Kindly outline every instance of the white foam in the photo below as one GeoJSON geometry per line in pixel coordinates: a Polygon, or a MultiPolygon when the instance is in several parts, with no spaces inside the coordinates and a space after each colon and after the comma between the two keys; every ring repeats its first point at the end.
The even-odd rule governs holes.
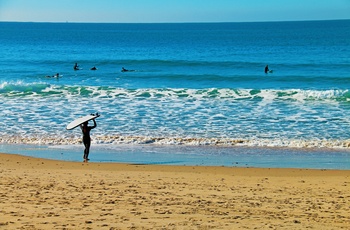
{"type": "MultiPolygon", "coordinates": [[[[350,149],[350,140],[318,140],[276,139],[272,140],[260,139],[257,138],[248,140],[248,139],[217,138],[195,138],[187,137],[189,138],[173,137],[157,137],[135,136],[123,136],[117,135],[115,136],[93,136],[92,141],[93,145],[111,145],[109,146],[118,145],[170,145],[193,146],[214,146],[229,147],[238,146],[261,147],[271,147],[308,148],[332,148],[350,149]]],[[[82,145],[81,137],[74,137],[74,136],[63,138],[47,137],[49,136],[41,137],[31,137],[9,136],[4,136],[0,138],[0,143],[13,144],[27,144],[59,146],[65,147],[69,146],[82,145]]]]}
{"type": "MultiPolygon", "coordinates": [[[[133,90],[109,88],[87,87],[94,94],[80,96],[78,92],[79,87],[75,90],[48,84],[44,91],[58,90],[64,93],[41,96],[33,96],[7,97],[0,94],[4,115],[1,121],[0,137],[13,136],[15,140],[8,138],[9,142],[22,142],[59,143],[65,143],[72,134],[78,141],[82,137],[79,130],[69,132],[65,130],[65,126],[76,117],[99,111],[103,115],[98,120],[98,127],[92,131],[93,135],[100,136],[114,136],[118,134],[128,137],[168,137],[153,142],[159,144],[172,144],[213,145],[211,138],[218,139],[220,144],[226,138],[233,141],[244,140],[241,145],[272,146],[324,146],[320,142],[312,144],[314,139],[337,140],[341,141],[350,136],[347,132],[350,128],[350,113],[347,106],[343,107],[335,100],[329,99],[317,101],[305,99],[304,91],[288,90],[256,90],[252,96],[250,90],[214,89],[143,89],[133,90]],[[196,138],[192,142],[174,139],[175,135],[182,138],[189,137],[196,138]],[[215,97],[210,97],[211,91],[215,91],[215,97]],[[291,141],[298,138],[304,140],[306,144],[302,141],[291,141]],[[138,96],[144,93],[150,94],[146,97],[138,96]],[[46,140],[46,135],[54,138],[46,140]],[[189,95],[181,98],[179,94],[189,95]],[[282,92],[286,96],[277,96],[282,92]],[[298,101],[292,98],[299,97],[298,101]]],[[[332,91],[321,93],[322,98],[328,98],[348,91],[332,91]]],[[[111,144],[120,142],[119,138],[108,140],[104,138],[97,143],[107,142],[111,144]]],[[[126,143],[140,142],[145,143],[150,141],[137,139],[126,143]]],[[[333,146],[331,142],[324,145],[333,146]]]]}

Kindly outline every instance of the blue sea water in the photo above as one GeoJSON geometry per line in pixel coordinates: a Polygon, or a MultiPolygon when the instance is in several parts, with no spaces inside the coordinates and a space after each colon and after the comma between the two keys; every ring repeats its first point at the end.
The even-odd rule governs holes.
{"type": "MultiPolygon", "coordinates": [[[[300,167],[300,162],[312,155],[311,160],[304,167],[309,167],[328,152],[331,159],[349,163],[350,129],[350,20],[323,21],[236,23],[120,24],[78,23],[18,23],[0,22],[0,106],[2,113],[0,137],[6,151],[13,149],[13,144],[30,144],[39,148],[50,149],[44,153],[59,151],[82,152],[80,129],[69,131],[65,129],[66,125],[77,117],[96,112],[102,115],[97,121],[98,127],[92,131],[93,144],[90,159],[98,161],[122,161],[121,152],[130,157],[124,161],[134,162],[135,158],[130,149],[137,149],[137,163],[155,163],[146,152],[159,152],[156,158],[164,156],[164,152],[179,153],[171,155],[172,159],[162,161],[183,164],[207,164],[214,161],[219,165],[230,165],[234,162],[239,162],[235,153],[248,151],[254,162],[246,165],[260,165],[267,156],[283,166],[289,155],[299,156],[296,162],[286,167],[300,167]],[[273,72],[265,74],[264,69],[267,64],[273,72]],[[198,160],[181,161],[194,156],[198,156],[198,160]],[[77,62],[81,69],[74,72],[73,67],[77,62]],[[121,72],[122,67],[135,71],[121,72]],[[208,161],[202,160],[209,156],[215,156],[208,161]],[[59,72],[59,78],[51,77],[59,72]],[[96,65],[97,71],[89,70],[96,65]]],[[[57,154],[71,160],[81,160],[77,158],[70,159],[67,154],[57,154]]],[[[330,168],[350,168],[343,166],[335,164],[330,168]]],[[[321,160],[317,168],[326,167],[321,160]]],[[[33,151],[34,155],[41,151],[33,151]]]]}

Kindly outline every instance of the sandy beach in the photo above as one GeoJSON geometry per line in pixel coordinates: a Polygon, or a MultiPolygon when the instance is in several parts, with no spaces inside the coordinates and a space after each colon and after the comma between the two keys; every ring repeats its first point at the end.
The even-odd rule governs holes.
{"type": "Polygon", "coordinates": [[[345,170],[271,169],[215,167],[166,166],[150,165],[135,165],[111,163],[88,163],[56,161],[9,154],[0,154],[0,229],[350,229],[350,172],[345,170]]]}

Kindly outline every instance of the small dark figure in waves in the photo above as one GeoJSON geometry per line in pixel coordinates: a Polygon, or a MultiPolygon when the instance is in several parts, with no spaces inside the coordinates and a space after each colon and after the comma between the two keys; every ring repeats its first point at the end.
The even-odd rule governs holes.
{"type": "Polygon", "coordinates": [[[265,70],[266,75],[269,71],[270,71],[268,65],[266,65],[265,70]]]}
{"type": "Polygon", "coordinates": [[[78,64],[76,62],[73,68],[75,70],[80,70],[78,64]]]}
{"type": "Polygon", "coordinates": [[[131,70],[125,69],[123,66],[121,72],[135,72],[135,70],[131,70]]]}
{"type": "Polygon", "coordinates": [[[49,75],[45,77],[48,78],[57,78],[57,80],[60,76],[59,73],[56,73],[56,75],[50,76],[49,75]]]}

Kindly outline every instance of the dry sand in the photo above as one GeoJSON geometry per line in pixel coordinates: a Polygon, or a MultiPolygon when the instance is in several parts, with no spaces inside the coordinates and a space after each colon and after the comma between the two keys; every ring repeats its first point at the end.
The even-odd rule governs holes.
{"type": "Polygon", "coordinates": [[[266,169],[246,168],[166,166],[68,162],[48,160],[16,155],[0,154],[0,229],[350,229],[350,171],[291,169],[266,169]]]}

